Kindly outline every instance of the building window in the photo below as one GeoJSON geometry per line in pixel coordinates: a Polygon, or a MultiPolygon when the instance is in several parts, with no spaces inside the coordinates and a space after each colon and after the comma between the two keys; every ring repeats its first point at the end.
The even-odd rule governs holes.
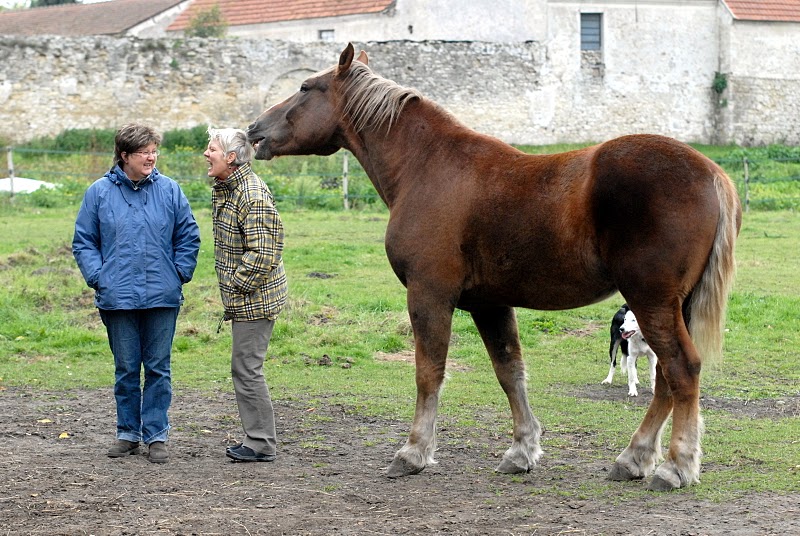
{"type": "Polygon", "coordinates": [[[334,30],[332,29],[327,29],[323,30],[319,30],[318,33],[318,39],[321,41],[326,41],[330,42],[334,41],[334,30]]]}
{"type": "Polygon", "coordinates": [[[581,13],[581,50],[588,51],[600,51],[602,43],[602,14],[598,13],[581,13]]]}

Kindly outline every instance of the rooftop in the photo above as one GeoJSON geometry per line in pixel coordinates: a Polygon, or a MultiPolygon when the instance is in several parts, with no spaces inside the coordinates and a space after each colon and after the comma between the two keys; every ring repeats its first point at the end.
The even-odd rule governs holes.
{"type": "Polygon", "coordinates": [[[723,0],[731,12],[734,18],[738,20],[764,21],[787,22],[800,22],[800,0],[723,0]]]}
{"type": "Polygon", "coordinates": [[[362,14],[370,14],[383,12],[395,4],[395,0],[194,0],[190,6],[180,14],[167,29],[167,31],[181,31],[187,28],[190,20],[198,13],[210,10],[217,4],[222,15],[229,26],[238,26],[307,19],[362,14]]]}
{"type": "Polygon", "coordinates": [[[115,1],[87,4],[68,4],[37,8],[13,10],[0,12],[0,35],[52,35],[73,36],[96,35],[122,35],[128,30],[180,3],[183,0],[113,0],[115,1]]]}

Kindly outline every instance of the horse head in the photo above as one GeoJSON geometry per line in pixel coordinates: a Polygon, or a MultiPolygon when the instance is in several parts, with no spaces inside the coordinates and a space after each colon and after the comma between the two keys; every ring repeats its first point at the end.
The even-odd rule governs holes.
{"type": "Polygon", "coordinates": [[[349,44],[341,53],[337,64],[310,77],[303,82],[298,92],[282,102],[266,110],[248,128],[248,138],[256,149],[255,158],[266,160],[282,155],[330,155],[342,147],[352,150],[363,145],[362,137],[366,131],[380,132],[384,136],[396,121],[407,103],[422,96],[415,90],[403,87],[372,72],[368,65],[368,57],[362,50],[356,59],[353,44],[349,44]]]}
{"type": "Polygon", "coordinates": [[[354,46],[350,42],[341,54],[337,65],[314,74],[303,82],[297,92],[282,102],[272,106],[262,113],[247,129],[249,140],[256,150],[255,159],[268,160],[276,156],[287,155],[331,155],[344,145],[342,120],[343,114],[341,84],[347,78],[354,60],[365,65],[369,62],[366,54],[363,50],[355,60],[354,46]]]}

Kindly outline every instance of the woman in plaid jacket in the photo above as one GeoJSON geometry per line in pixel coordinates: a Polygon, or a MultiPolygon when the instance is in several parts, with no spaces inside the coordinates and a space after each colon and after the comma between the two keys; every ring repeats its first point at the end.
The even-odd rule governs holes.
{"type": "Polygon", "coordinates": [[[232,354],[231,371],[244,438],[240,444],[227,448],[226,455],[236,461],[273,461],[276,454],[276,435],[272,403],[263,372],[263,366],[275,320],[285,304],[287,293],[287,284],[282,258],[284,239],[283,226],[269,188],[252,170],[250,162],[254,152],[242,129],[210,129],[208,146],[204,154],[209,166],[208,175],[215,179],[212,193],[215,264],[224,310],[224,320],[232,320],[232,354]]]}

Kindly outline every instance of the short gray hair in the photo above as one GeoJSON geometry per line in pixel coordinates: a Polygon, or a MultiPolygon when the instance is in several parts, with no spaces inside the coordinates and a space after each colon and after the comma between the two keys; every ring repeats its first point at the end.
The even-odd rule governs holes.
{"type": "Polygon", "coordinates": [[[244,130],[233,128],[216,128],[208,127],[209,142],[216,141],[220,146],[226,156],[232,152],[236,155],[233,164],[238,166],[250,162],[254,154],[254,150],[251,144],[247,140],[247,135],[244,130]]]}

